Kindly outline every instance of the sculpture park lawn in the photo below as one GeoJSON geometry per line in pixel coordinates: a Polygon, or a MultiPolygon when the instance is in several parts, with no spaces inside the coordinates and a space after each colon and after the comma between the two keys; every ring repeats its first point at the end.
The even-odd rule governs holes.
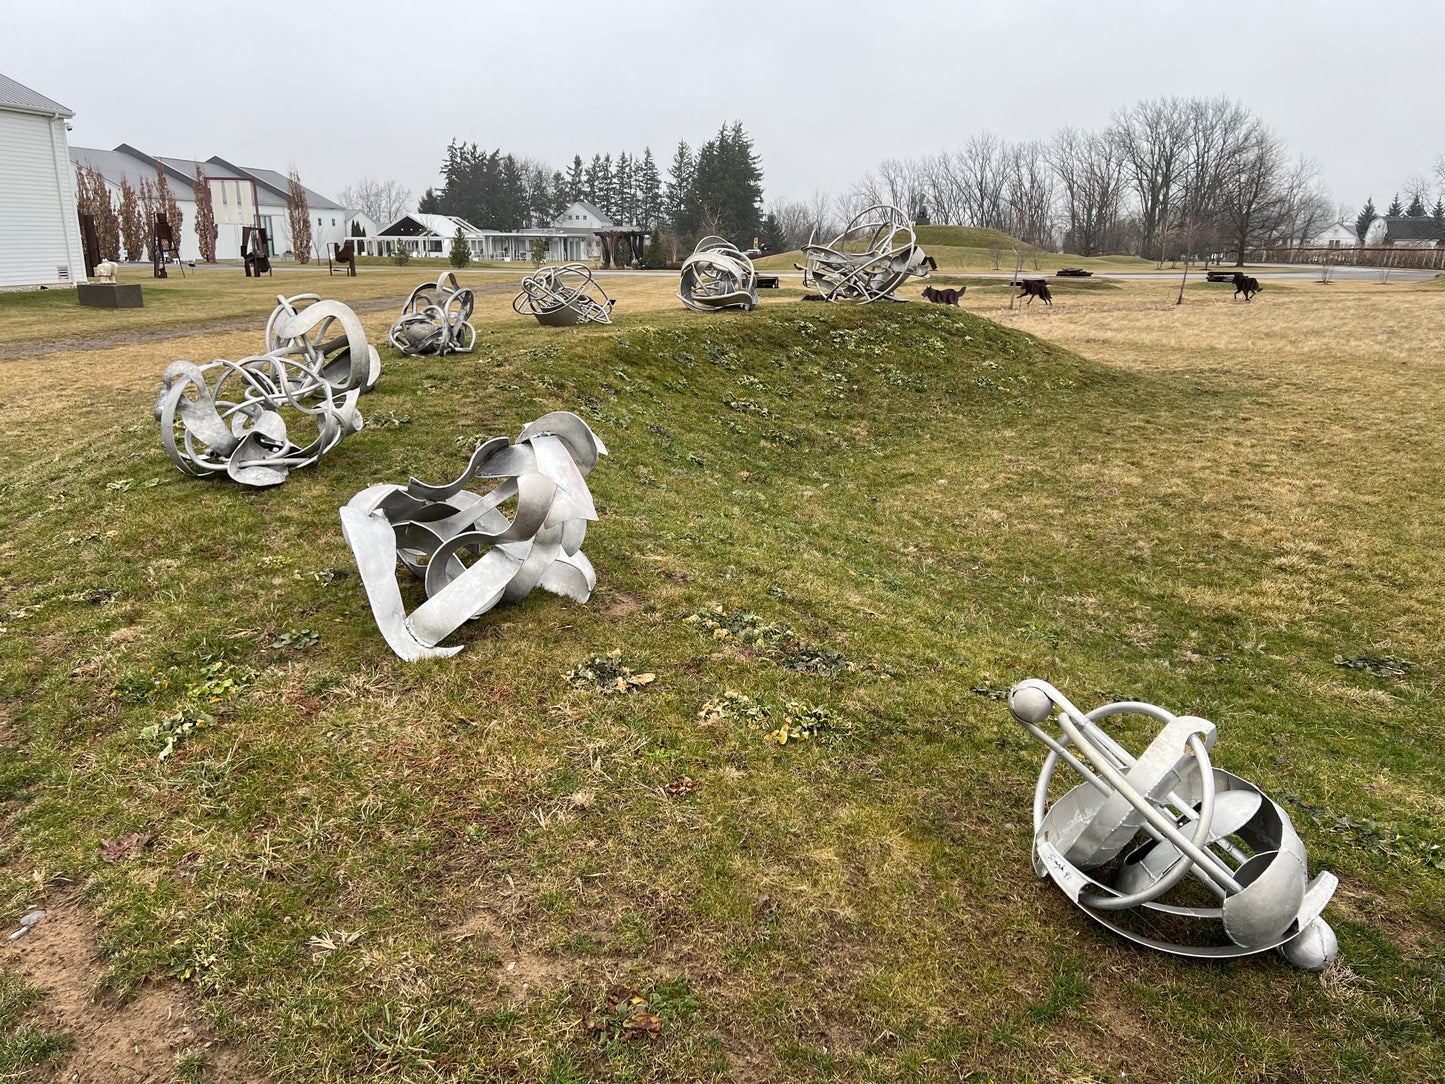
{"type": "MultiPolygon", "coordinates": [[[[109,1004],[151,983],[181,983],[261,1081],[794,1081],[1437,1081],[1444,1074],[1445,889],[1442,710],[1445,350],[1438,285],[1268,283],[1252,304],[1231,303],[1229,287],[1145,282],[1058,284],[1053,307],[1009,308],[1007,286],[971,286],[961,309],[913,304],[854,310],[792,303],[793,286],[754,313],[685,313],[670,277],[601,280],[619,300],[614,326],[548,330],[510,313],[511,279],[479,298],[475,354],[407,359],[387,347],[364,430],[279,488],[261,492],[181,476],[164,457],[149,410],[167,362],[254,353],[276,292],[398,298],[429,274],[366,268],[359,279],[191,280],[134,327],[37,301],[38,331],[0,297],[0,343],[75,335],[67,350],[0,359],[0,793],[5,819],[0,918],[12,922],[32,902],[94,909],[109,1004]],[[1096,927],[1028,867],[1031,790],[1042,752],[1007,716],[1003,693],[1024,675],[1050,679],[1082,706],[1135,697],[1217,722],[1216,763],[1255,781],[1289,810],[1318,867],[1342,878],[1327,916],[1340,935],[1340,964],[1320,977],[1268,955],[1211,966],[1138,950],[1096,927]],[[585,607],[541,592],[462,628],[456,658],[407,666],[381,642],[340,532],[336,508],[372,482],[454,478],[474,444],[555,408],[578,411],[612,449],[588,480],[601,515],[584,544],[600,582],[585,607]],[[617,693],[563,675],[616,650],[614,663],[657,680],[617,693]],[[812,707],[821,732],[780,745],[766,734],[812,707]],[[104,862],[100,844],[135,832],[152,838],[133,858],[104,862]],[[771,713],[723,715],[704,709],[731,689],[771,713]],[[113,342],[122,330],[176,338],[113,342]]],[[[394,310],[361,313],[378,343],[394,310]]],[[[0,1032],[18,1034],[20,1010],[0,1014],[0,1032]]],[[[1141,728],[1117,735],[1137,751],[1151,736],[1141,728]]]]}

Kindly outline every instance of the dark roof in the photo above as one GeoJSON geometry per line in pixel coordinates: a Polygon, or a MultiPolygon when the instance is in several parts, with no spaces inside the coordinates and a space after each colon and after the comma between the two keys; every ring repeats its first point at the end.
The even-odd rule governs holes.
{"type": "Polygon", "coordinates": [[[5,76],[0,73],[0,108],[53,116],[74,117],[74,111],[5,76]]]}
{"type": "Polygon", "coordinates": [[[1442,232],[1432,217],[1385,216],[1388,240],[1442,240],[1442,232]]]}

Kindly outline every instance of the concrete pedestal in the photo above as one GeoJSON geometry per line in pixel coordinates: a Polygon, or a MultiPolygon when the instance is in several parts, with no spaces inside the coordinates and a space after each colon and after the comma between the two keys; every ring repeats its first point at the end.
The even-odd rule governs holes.
{"type": "Polygon", "coordinates": [[[111,308],[143,308],[142,287],[138,284],[98,283],[87,283],[77,285],[79,303],[83,306],[111,308]]]}

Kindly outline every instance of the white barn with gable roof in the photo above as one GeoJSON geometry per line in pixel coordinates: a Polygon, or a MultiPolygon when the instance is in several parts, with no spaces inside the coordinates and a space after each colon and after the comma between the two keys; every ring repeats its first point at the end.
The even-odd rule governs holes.
{"type": "Polygon", "coordinates": [[[75,115],[72,110],[0,74],[0,288],[69,284],[86,281],[84,255],[78,219],[74,175],[68,152],[66,121],[75,115]]]}

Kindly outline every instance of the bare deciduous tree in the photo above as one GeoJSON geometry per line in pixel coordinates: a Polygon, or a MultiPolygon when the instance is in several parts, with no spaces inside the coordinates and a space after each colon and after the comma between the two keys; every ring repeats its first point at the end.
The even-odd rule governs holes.
{"type": "Polygon", "coordinates": [[[139,261],[143,259],[147,235],[145,212],[137,196],[136,190],[130,185],[128,178],[122,177],[119,216],[121,234],[126,260],[139,261]]]}
{"type": "Polygon", "coordinates": [[[1061,183],[1065,226],[1064,249],[1085,256],[1093,256],[1119,247],[1118,227],[1123,201],[1123,164],[1117,143],[1106,135],[1080,132],[1072,128],[1066,128],[1055,137],[1048,150],[1049,159],[1061,183]]]}
{"type": "Polygon", "coordinates": [[[104,259],[120,259],[121,233],[120,222],[103,176],[96,170],[88,166],[77,164],[75,168],[77,181],[77,206],[80,213],[93,215],[100,257],[104,259]]]}
{"type": "Polygon", "coordinates": [[[1161,259],[1163,255],[1161,233],[1166,232],[1186,149],[1187,105],[1176,97],[1141,102],[1116,114],[1111,132],[1118,145],[1130,184],[1137,202],[1141,233],[1141,248],[1144,253],[1157,252],[1161,259]]]}
{"type": "Polygon", "coordinates": [[[407,213],[412,204],[412,192],[395,180],[377,181],[367,176],[356,183],[342,188],[337,194],[339,202],[345,207],[359,210],[373,220],[379,228],[384,229],[407,213]]]}
{"type": "Polygon", "coordinates": [[[793,202],[775,203],[768,208],[768,212],[776,221],[789,249],[796,249],[807,243],[812,230],[813,222],[812,214],[808,205],[801,202],[793,202]]]}
{"type": "Polygon", "coordinates": [[[288,171],[288,192],[286,208],[291,235],[293,255],[296,261],[304,265],[310,263],[312,233],[310,224],[309,203],[305,189],[300,181],[298,172],[293,168],[288,171]]]}

